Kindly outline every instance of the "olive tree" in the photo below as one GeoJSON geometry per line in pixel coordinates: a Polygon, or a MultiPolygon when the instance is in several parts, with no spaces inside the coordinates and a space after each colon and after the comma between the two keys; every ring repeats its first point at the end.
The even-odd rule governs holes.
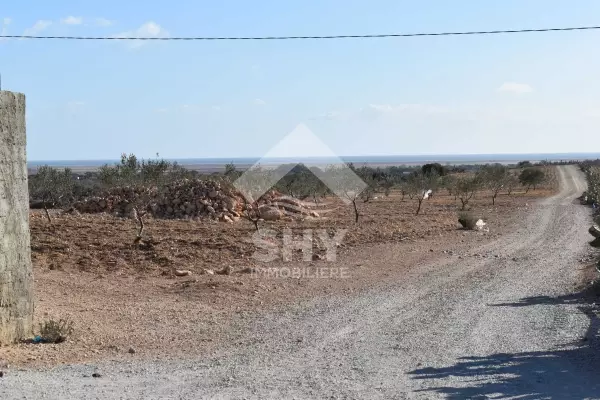
{"type": "Polygon", "coordinates": [[[259,221],[262,219],[261,214],[259,201],[261,197],[272,189],[274,171],[266,169],[259,165],[255,165],[248,169],[232,183],[242,196],[244,204],[242,216],[253,224],[257,232],[259,231],[259,221]]]}
{"type": "Polygon", "coordinates": [[[432,190],[436,188],[439,180],[439,176],[435,172],[425,173],[421,171],[416,171],[409,176],[407,180],[406,186],[409,198],[416,200],[417,204],[415,215],[419,215],[424,200],[429,197],[427,194],[428,190],[432,190]]]}
{"type": "Polygon", "coordinates": [[[149,160],[140,160],[133,154],[122,153],[120,162],[113,165],[104,165],[99,170],[99,179],[106,188],[117,187],[123,188],[127,195],[126,198],[131,204],[133,211],[133,216],[138,223],[138,232],[133,244],[140,243],[145,227],[144,218],[148,212],[151,204],[155,198],[155,194],[158,188],[167,183],[171,179],[175,179],[185,175],[186,170],[176,164],[163,159],[149,160]]]}
{"type": "Polygon", "coordinates": [[[29,179],[29,185],[30,197],[35,200],[41,201],[47,220],[51,225],[52,221],[48,208],[58,207],[63,207],[72,201],[74,182],[71,169],[66,168],[62,171],[45,165],[39,168],[36,174],[29,179]]]}
{"type": "Polygon", "coordinates": [[[481,182],[484,186],[486,188],[490,190],[492,199],[492,204],[495,205],[495,201],[500,192],[507,184],[509,180],[510,176],[508,169],[504,166],[500,164],[485,165],[480,171],[481,182]]]}
{"type": "Polygon", "coordinates": [[[460,200],[462,205],[461,210],[465,210],[471,200],[481,185],[481,179],[478,175],[471,176],[461,177],[457,179],[456,188],[456,195],[460,200]]]}
{"type": "Polygon", "coordinates": [[[520,183],[527,188],[526,193],[532,188],[535,190],[537,186],[543,183],[545,179],[545,173],[541,169],[535,168],[526,168],[520,173],[519,178],[520,183]]]}
{"type": "Polygon", "coordinates": [[[363,202],[368,202],[370,198],[371,194],[362,194],[366,190],[371,190],[368,183],[364,182],[363,178],[359,176],[359,172],[351,162],[345,165],[331,165],[327,167],[321,178],[328,184],[330,190],[347,202],[352,203],[354,214],[354,222],[358,224],[361,214],[358,203],[361,198],[363,202]]]}
{"type": "Polygon", "coordinates": [[[509,172],[506,182],[506,190],[508,195],[511,196],[514,189],[518,187],[519,185],[519,180],[517,176],[513,173],[509,172]]]}

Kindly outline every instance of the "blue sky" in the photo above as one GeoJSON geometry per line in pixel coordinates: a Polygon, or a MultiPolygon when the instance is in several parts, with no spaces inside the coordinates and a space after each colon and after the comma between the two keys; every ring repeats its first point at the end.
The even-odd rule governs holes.
{"type": "MultiPolygon", "coordinates": [[[[0,70],[3,88],[27,94],[28,154],[29,160],[84,159],[115,159],[122,151],[149,158],[157,154],[170,158],[262,156],[298,124],[304,123],[338,155],[582,152],[600,150],[600,58],[597,51],[600,31],[487,36],[319,41],[112,42],[0,40],[0,70]]],[[[0,30],[7,34],[107,36],[209,36],[320,35],[456,31],[600,25],[600,1],[505,0],[501,2],[372,0],[204,1],[23,1],[0,4],[0,30]]],[[[311,155],[311,148],[299,146],[288,155],[311,155]]]]}

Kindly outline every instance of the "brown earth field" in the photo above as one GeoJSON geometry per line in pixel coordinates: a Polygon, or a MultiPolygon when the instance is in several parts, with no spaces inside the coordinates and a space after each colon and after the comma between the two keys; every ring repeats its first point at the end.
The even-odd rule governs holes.
{"type": "Polygon", "coordinates": [[[206,354],[221,345],[235,345],[239,333],[233,327],[236,321],[264,311],[276,311],[308,297],[352,294],[390,280],[398,280],[411,269],[439,257],[467,257],[473,247],[492,241],[512,229],[537,200],[556,192],[555,180],[546,186],[526,193],[521,189],[509,196],[502,192],[493,207],[489,193],[479,192],[470,204],[473,213],[486,221],[490,231],[463,231],[457,221],[458,200],[444,192],[424,201],[421,215],[415,215],[416,202],[395,192],[358,205],[363,216],[355,225],[352,207],[329,199],[329,212],[316,219],[261,222],[261,230],[271,229],[281,234],[287,227],[298,235],[306,229],[334,231],[348,229],[336,250],[336,261],[327,261],[322,244],[316,243],[313,261],[301,261],[301,252],[296,252],[292,261],[259,262],[253,256],[257,250],[251,239],[256,230],[251,222],[244,220],[234,223],[197,222],[176,220],[147,220],[144,242],[133,245],[137,227],[134,220],[117,218],[109,215],[72,215],[55,211],[51,225],[41,212],[32,211],[30,218],[32,255],[35,281],[35,321],[68,319],[74,322],[74,333],[62,344],[24,344],[0,347],[0,358],[17,367],[53,366],[58,364],[141,358],[183,358],[206,354]],[[370,260],[377,257],[378,249],[392,244],[398,252],[398,263],[371,268],[370,260]],[[302,276],[267,276],[259,274],[265,268],[285,268],[279,271],[302,271],[302,276]],[[174,270],[190,270],[192,275],[176,276],[174,270]]]}

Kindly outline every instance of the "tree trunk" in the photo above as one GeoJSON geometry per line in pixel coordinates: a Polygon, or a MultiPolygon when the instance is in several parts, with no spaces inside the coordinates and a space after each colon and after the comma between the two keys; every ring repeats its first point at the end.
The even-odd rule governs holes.
{"type": "Polygon", "coordinates": [[[10,344],[31,337],[33,330],[33,276],[31,260],[29,220],[29,206],[28,179],[25,153],[26,141],[25,110],[25,95],[6,91],[0,91],[0,200],[0,236],[3,241],[0,252],[0,344],[10,344]]]}
{"type": "Polygon", "coordinates": [[[145,227],[143,219],[143,215],[141,215],[136,211],[136,217],[139,224],[139,228],[138,232],[137,237],[141,240],[145,227]]]}
{"type": "Polygon", "coordinates": [[[352,200],[355,216],[355,223],[358,223],[360,214],[359,213],[356,202],[356,199],[354,199],[352,200]]]}
{"type": "Polygon", "coordinates": [[[419,215],[421,208],[423,200],[421,197],[418,201],[418,207],[416,211],[416,214],[414,215],[419,215]]]}
{"type": "Polygon", "coordinates": [[[47,206],[46,202],[44,202],[43,206],[47,220],[48,220],[49,224],[52,224],[52,222],[50,214],[48,209],[47,206]]]}

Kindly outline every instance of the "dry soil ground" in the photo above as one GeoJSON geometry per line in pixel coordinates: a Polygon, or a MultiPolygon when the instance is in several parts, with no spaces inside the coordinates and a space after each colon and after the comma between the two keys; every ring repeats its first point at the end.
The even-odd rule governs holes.
{"type": "Polygon", "coordinates": [[[531,202],[549,195],[553,189],[551,185],[545,189],[500,196],[493,207],[488,193],[481,193],[472,202],[473,211],[484,217],[490,226],[490,232],[477,233],[458,230],[456,199],[442,193],[425,202],[421,216],[414,216],[416,202],[396,193],[360,205],[363,216],[359,224],[354,224],[351,207],[340,205],[321,219],[300,222],[291,220],[262,225],[280,232],[287,227],[298,233],[305,229],[349,229],[337,252],[338,262],[332,264],[324,260],[261,263],[252,258],[255,248],[251,240],[254,229],[249,221],[234,224],[155,220],[147,223],[148,244],[141,247],[131,245],[137,229],[134,221],[103,215],[55,215],[51,226],[40,212],[32,214],[31,223],[36,299],[36,321],[67,318],[75,322],[75,334],[65,343],[54,345],[23,345],[0,348],[0,357],[15,366],[49,366],[61,363],[160,357],[192,357],[209,352],[219,345],[235,343],[238,332],[231,324],[260,310],[277,310],[290,302],[322,296],[356,293],[369,288],[382,281],[401,279],[406,271],[440,258],[457,259],[469,256],[472,249],[509,233],[522,215],[531,212],[531,202]],[[247,267],[266,267],[309,268],[315,274],[316,268],[341,267],[348,279],[276,278],[259,277],[248,272],[247,267]],[[391,246],[396,249],[394,262],[372,263],[372,259],[391,246]],[[175,269],[191,270],[192,276],[178,278],[172,274],[175,269]],[[218,275],[225,266],[232,266],[231,275],[218,275]],[[217,273],[211,275],[202,273],[206,268],[217,273]]]}
{"type": "MultiPolygon", "coordinates": [[[[512,219],[496,218],[489,234],[438,229],[419,240],[351,246],[332,264],[350,267],[351,279],[264,280],[252,282],[248,276],[202,276],[185,287],[174,279],[158,274],[148,277],[126,268],[120,278],[107,272],[79,272],[75,266],[52,271],[38,267],[39,309],[57,316],[71,315],[80,325],[80,336],[58,347],[34,346],[40,358],[55,354],[55,359],[93,357],[101,340],[134,345],[140,351],[128,356],[147,358],[155,353],[152,346],[176,356],[171,360],[136,360],[65,366],[49,370],[11,370],[0,383],[0,398],[137,398],[142,399],[235,398],[370,398],[441,398],[600,399],[598,319],[585,294],[572,294],[585,271],[580,261],[589,255],[587,229],[591,212],[575,200],[585,186],[581,174],[573,167],[560,168],[561,192],[534,204],[528,201],[512,219]],[[245,312],[263,301],[269,310],[258,313],[245,312]],[[208,352],[207,338],[220,345],[208,352]],[[281,304],[303,296],[305,300],[281,304]],[[88,354],[81,352],[88,345],[88,354]]],[[[99,357],[124,354],[103,346],[99,357]]],[[[20,355],[24,348],[10,350],[20,355]]]]}

